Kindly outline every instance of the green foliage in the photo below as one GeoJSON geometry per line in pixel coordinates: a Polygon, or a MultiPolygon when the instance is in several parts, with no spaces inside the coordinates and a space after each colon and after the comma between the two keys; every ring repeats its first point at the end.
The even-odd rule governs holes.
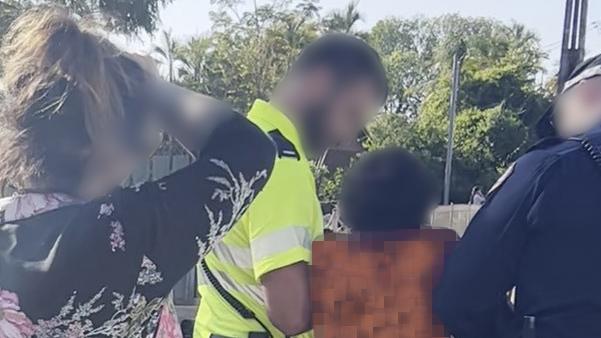
{"type": "Polygon", "coordinates": [[[177,48],[175,53],[178,60],[182,62],[182,67],[178,69],[178,76],[184,85],[196,91],[201,91],[201,83],[206,79],[203,75],[203,70],[206,69],[209,50],[211,47],[211,42],[210,38],[203,36],[194,37],[185,44],[177,48]]]}
{"type": "Polygon", "coordinates": [[[355,29],[356,24],[363,19],[362,14],[358,10],[358,2],[349,2],[346,7],[341,10],[335,10],[330,13],[324,18],[322,22],[323,28],[326,32],[340,32],[349,34],[353,34],[357,33],[355,29]]]}
{"type": "Polygon", "coordinates": [[[431,19],[416,18],[411,20],[387,19],[377,23],[370,35],[370,41],[381,52],[389,70],[396,69],[390,77],[391,96],[386,106],[387,113],[378,117],[369,128],[370,138],[366,144],[369,149],[376,149],[391,145],[403,146],[419,156],[442,182],[446,155],[449,101],[451,90],[451,63],[453,50],[463,41],[468,52],[462,67],[459,104],[455,127],[453,169],[451,199],[457,202],[466,202],[471,187],[476,184],[490,186],[501,171],[513,161],[531,144],[533,137],[530,129],[549,104],[549,91],[537,85],[535,79],[545,55],[541,51],[538,39],[521,25],[514,24],[508,26],[494,20],[466,18],[452,15],[431,19]]]}
{"type": "Polygon", "coordinates": [[[387,70],[390,90],[389,98],[385,106],[385,111],[399,114],[416,115],[423,99],[425,89],[436,77],[436,71],[435,48],[438,42],[438,38],[432,29],[430,19],[418,17],[414,19],[388,18],[377,22],[369,33],[368,41],[380,54],[387,70]]]}
{"type": "Polygon", "coordinates": [[[333,170],[328,169],[325,165],[321,165],[311,161],[311,168],[316,181],[318,199],[323,205],[332,206],[335,204],[339,197],[340,188],[344,174],[344,168],[337,168],[333,170]]]}
{"type": "Polygon", "coordinates": [[[167,71],[166,78],[169,82],[175,82],[176,76],[176,62],[180,58],[178,54],[180,48],[179,44],[173,37],[170,31],[162,31],[161,36],[161,43],[153,48],[153,53],[157,62],[164,65],[167,71]]]}
{"type": "Polygon", "coordinates": [[[510,99],[514,102],[521,102],[526,96],[512,96],[514,88],[529,87],[524,89],[533,91],[534,77],[541,69],[541,62],[545,55],[540,48],[538,38],[521,25],[515,24],[508,26],[492,19],[480,18],[467,18],[456,15],[448,15],[436,18],[425,18],[419,17],[412,19],[389,18],[379,21],[369,33],[369,42],[380,52],[389,74],[390,96],[385,108],[389,112],[411,115],[417,115],[430,87],[440,78],[441,73],[449,74],[453,52],[462,40],[467,44],[468,54],[464,68],[472,68],[474,75],[472,83],[467,82],[464,91],[479,90],[486,94],[481,99],[479,95],[472,95],[481,102],[469,102],[467,106],[475,104],[482,108],[488,108],[500,103],[499,98],[510,99]],[[483,80],[492,80],[494,84],[481,87],[483,80]],[[491,105],[486,95],[496,95],[491,105]]]}
{"type": "Polygon", "coordinates": [[[247,111],[254,100],[258,98],[267,98],[277,82],[285,73],[289,65],[304,46],[318,36],[319,26],[317,2],[312,0],[303,1],[296,4],[277,1],[242,11],[239,1],[221,0],[213,2],[216,8],[211,14],[213,26],[210,34],[193,38],[180,49],[179,58],[186,66],[180,80],[188,87],[229,102],[240,111],[247,111]]]}
{"type": "MultiPolygon", "coordinates": [[[[455,146],[451,197],[454,202],[467,201],[470,187],[476,184],[489,186],[501,171],[520,155],[532,142],[534,124],[545,109],[554,90],[552,80],[547,87],[536,84],[535,77],[540,71],[545,55],[536,36],[522,25],[504,23],[488,18],[473,18],[450,15],[432,18],[418,17],[408,19],[393,17],[379,21],[367,32],[357,31],[357,23],[363,18],[354,1],[341,9],[322,14],[317,0],[273,0],[262,5],[244,6],[244,0],[212,0],[211,31],[184,41],[177,41],[167,33],[155,54],[166,67],[168,79],[192,89],[229,102],[241,112],[245,112],[256,98],[268,99],[271,92],[303,47],[322,33],[335,31],[354,34],[366,40],[380,53],[388,74],[390,94],[382,112],[370,126],[366,147],[371,150],[393,145],[402,146],[418,155],[442,181],[446,153],[449,99],[451,91],[451,65],[453,52],[464,42],[467,53],[463,63],[454,142],[455,146]]],[[[90,0],[44,0],[64,4],[81,15],[99,12],[105,13],[107,24],[118,31],[133,32],[155,30],[158,8],[171,0],[116,0],[101,2],[90,0]]],[[[320,199],[327,202],[336,198],[342,171],[315,167],[320,199]]],[[[0,33],[14,17],[30,4],[27,0],[5,0],[0,3],[0,33]]]]}
{"type": "MultiPolygon", "coordinates": [[[[370,137],[366,143],[367,149],[376,149],[391,145],[400,145],[416,153],[441,180],[446,154],[449,98],[451,90],[451,64],[453,52],[464,42],[467,53],[461,75],[462,80],[456,129],[452,199],[458,202],[466,200],[473,184],[490,185],[501,170],[519,155],[531,142],[532,134],[529,129],[548,105],[548,91],[537,85],[535,81],[545,55],[541,50],[538,38],[520,24],[507,25],[495,20],[484,18],[469,18],[453,15],[430,18],[418,17],[409,19],[391,18],[379,21],[369,32],[358,32],[355,27],[361,16],[355,3],[321,16],[317,1],[287,2],[275,1],[243,11],[240,0],[214,0],[215,9],[211,14],[213,25],[210,33],[193,38],[178,48],[178,58],[182,63],[178,80],[190,88],[228,101],[241,111],[247,111],[255,98],[268,98],[272,89],[302,48],[322,32],[349,32],[365,38],[381,55],[389,77],[390,95],[383,112],[369,127],[370,137]]],[[[337,175],[322,168],[316,168],[320,199],[329,200],[335,197],[339,182],[337,175]]]]}
{"type": "Polygon", "coordinates": [[[456,120],[455,149],[455,169],[453,173],[452,181],[454,188],[453,195],[457,200],[469,195],[471,187],[476,184],[489,187],[494,183],[500,172],[512,162],[516,160],[527,133],[525,126],[515,114],[501,106],[498,106],[484,110],[473,108],[462,111],[456,120]]]}
{"type": "Polygon", "coordinates": [[[10,23],[25,9],[35,4],[55,4],[64,6],[74,13],[84,17],[94,17],[104,23],[108,29],[119,32],[128,34],[137,33],[143,31],[151,33],[156,30],[159,19],[159,10],[173,0],[104,0],[102,1],[94,0],[4,0],[0,2],[0,36],[2,36],[10,23]]]}

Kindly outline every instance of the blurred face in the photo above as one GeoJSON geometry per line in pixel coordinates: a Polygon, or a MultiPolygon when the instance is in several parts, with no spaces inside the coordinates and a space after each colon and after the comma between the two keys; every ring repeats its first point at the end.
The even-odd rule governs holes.
{"type": "Polygon", "coordinates": [[[326,131],[329,136],[329,145],[335,145],[355,140],[360,132],[377,113],[381,107],[379,96],[374,85],[369,81],[362,81],[349,86],[341,91],[335,98],[332,103],[329,110],[326,114],[326,131]]]}
{"type": "Polygon", "coordinates": [[[108,136],[98,141],[91,153],[80,189],[79,197],[87,200],[97,198],[109,193],[124,182],[140,163],[142,161],[148,158],[161,144],[162,137],[156,125],[150,121],[146,121],[140,129],[138,136],[135,140],[125,140],[121,138],[108,136]]]}
{"type": "Polygon", "coordinates": [[[562,94],[558,102],[554,117],[555,126],[560,136],[566,138],[576,136],[586,132],[597,126],[601,125],[601,77],[598,76],[584,81],[562,94]]]}
{"type": "Polygon", "coordinates": [[[318,156],[328,148],[355,141],[360,132],[377,113],[381,106],[380,95],[371,79],[361,79],[351,83],[335,84],[330,77],[325,85],[316,85],[312,88],[319,88],[323,90],[314,90],[317,92],[312,99],[308,100],[304,116],[305,120],[306,141],[309,145],[310,151],[314,156],[318,156]]]}

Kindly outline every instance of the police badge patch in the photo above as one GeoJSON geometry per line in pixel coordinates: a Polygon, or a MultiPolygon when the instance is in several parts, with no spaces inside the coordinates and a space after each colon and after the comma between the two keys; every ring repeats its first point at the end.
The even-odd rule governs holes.
{"type": "Polygon", "coordinates": [[[487,196],[489,196],[500,188],[503,184],[512,174],[514,170],[515,165],[514,161],[504,173],[493,185],[490,189],[487,194],[487,196]]]}

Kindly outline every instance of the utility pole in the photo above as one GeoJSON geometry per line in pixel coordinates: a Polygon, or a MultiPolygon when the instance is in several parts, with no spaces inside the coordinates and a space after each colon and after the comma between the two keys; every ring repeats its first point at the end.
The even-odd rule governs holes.
{"type": "Polygon", "coordinates": [[[454,127],[457,108],[460,83],[460,76],[462,63],[466,52],[465,42],[461,41],[458,46],[453,56],[452,75],[452,88],[450,100],[449,113],[448,138],[447,145],[447,152],[445,165],[444,182],[444,194],[443,201],[444,205],[448,205],[450,201],[450,191],[452,170],[454,127]]]}
{"type": "Polygon", "coordinates": [[[565,83],[576,66],[583,61],[585,53],[585,45],[588,5],[588,0],[566,0],[566,4],[561,55],[557,89],[559,94],[562,91],[565,83]]]}

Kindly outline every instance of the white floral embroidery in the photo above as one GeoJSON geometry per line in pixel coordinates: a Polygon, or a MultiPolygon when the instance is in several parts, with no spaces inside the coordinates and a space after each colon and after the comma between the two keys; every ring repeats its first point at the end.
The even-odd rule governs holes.
{"type": "Polygon", "coordinates": [[[206,205],[204,207],[210,222],[210,226],[208,236],[209,246],[198,236],[196,239],[199,249],[199,256],[203,257],[214,244],[223,238],[235,223],[244,213],[255,196],[255,191],[254,186],[259,180],[267,178],[267,170],[257,171],[255,176],[247,180],[241,172],[236,176],[224,161],[216,159],[212,159],[209,161],[222,169],[226,174],[226,176],[215,176],[206,178],[212,182],[217,183],[220,187],[216,188],[211,200],[217,200],[231,204],[231,217],[226,220],[223,211],[224,210],[214,211],[206,205]]]}
{"type": "Polygon", "coordinates": [[[163,298],[158,298],[148,301],[134,289],[128,299],[118,293],[113,293],[112,305],[114,313],[109,319],[102,323],[95,325],[89,317],[105,309],[105,304],[99,303],[106,289],[104,288],[86,303],[75,305],[76,293],[73,294],[61,309],[58,315],[48,320],[39,320],[34,329],[36,338],[52,338],[61,337],[74,338],[102,336],[113,338],[123,338],[127,337],[140,338],[151,336],[155,333],[158,322],[158,318],[163,302],[163,298]]]}
{"type": "Polygon", "coordinates": [[[103,217],[109,217],[113,214],[114,210],[115,209],[113,204],[111,203],[105,203],[101,204],[99,213],[98,218],[99,219],[103,217]]]}
{"type": "Polygon", "coordinates": [[[110,225],[112,229],[110,236],[110,243],[112,252],[116,252],[116,249],[120,249],[121,251],[125,251],[125,245],[126,243],[123,237],[124,237],[124,232],[122,224],[118,221],[111,221],[110,225]]]}
{"type": "Polygon", "coordinates": [[[201,238],[197,236],[195,239],[196,239],[197,245],[199,250],[198,253],[199,257],[204,257],[205,253],[209,251],[207,247],[207,245],[201,238]]]}
{"type": "Polygon", "coordinates": [[[163,281],[161,273],[157,271],[156,264],[146,256],[144,256],[143,259],[140,272],[137,281],[137,285],[141,286],[146,285],[153,285],[163,281]]]}

